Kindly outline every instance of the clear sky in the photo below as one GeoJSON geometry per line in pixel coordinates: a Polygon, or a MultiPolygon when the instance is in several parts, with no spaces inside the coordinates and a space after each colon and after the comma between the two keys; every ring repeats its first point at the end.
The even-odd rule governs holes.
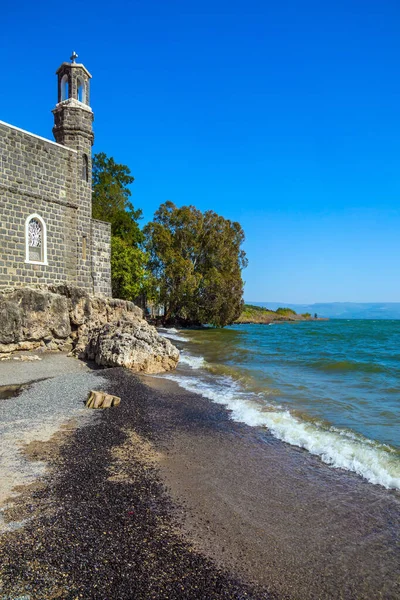
{"type": "Polygon", "coordinates": [[[143,223],[151,219],[159,204],[168,199],[179,205],[192,204],[203,210],[210,209],[241,223],[245,231],[249,266],[244,272],[246,300],[304,303],[331,301],[400,301],[400,5],[398,0],[273,1],[263,0],[163,0],[40,2],[2,0],[1,7],[1,38],[0,119],[51,139],[52,109],[56,102],[56,68],[75,51],[92,75],[92,103],[95,115],[95,152],[103,151],[129,166],[136,180],[132,187],[134,205],[143,209],[143,223]]]}

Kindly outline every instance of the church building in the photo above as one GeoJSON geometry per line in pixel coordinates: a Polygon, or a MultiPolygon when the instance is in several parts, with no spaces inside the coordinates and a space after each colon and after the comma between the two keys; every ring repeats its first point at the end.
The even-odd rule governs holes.
{"type": "Polygon", "coordinates": [[[77,56],[74,52],[69,62],[64,62],[57,71],[58,101],[54,109],[54,142],[0,121],[0,289],[19,286],[56,285],[64,284],[81,287],[91,293],[104,296],[111,296],[111,229],[110,224],[92,218],[92,170],[91,149],[94,138],[92,126],[93,114],[90,104],[90,74],[84,65],[76,62],[77,56]]]}

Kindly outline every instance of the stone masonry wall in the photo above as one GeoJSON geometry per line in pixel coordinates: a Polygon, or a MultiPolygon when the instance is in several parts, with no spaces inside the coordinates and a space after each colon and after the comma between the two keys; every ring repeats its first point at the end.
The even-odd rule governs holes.
{"type": "Polygon", "coordinates": [[[91,151],[93,140],[92,124],[93,120],[93,113],[90,108],[75,100],[70,99],[58,104],[53,111],[55,122],[53,132],[57,142],[77,151],[76,188],[78,203],[77,236],[77,257],[78,263],[77,284],[84,289],[89,289],[93,286],[92,269],[92,262],[90,254],[91,244],[92,191],[91,186],[91,151]],[[82,172],[83,162],[85,155],[87,160],[87,177],[83,179],[82,172]],[[86,244],[87,252],[84,251],[84,244],[86,244]]]}
{"type": "MultiPolygon", "coordinates": [[[[77,284],[78,273],[77,256],[77,222],[78,202],[76,186],[77,160],[77,152],[70,148],[61,146],[0,122],[0,287],[52,284],[77,284]],[[25,220],[31,213],[38,213],[47,225],[47,265],[25,263],[25,220]]],[[[92,282],[85,281],[87,289],[92,286],[92,282]]]]}
{"type": "Polygon", "coordinates": [[[92,219],[92,265],[94,292],[97,295],[108,297],[112,297],[111,282],[111,224],[103,221],[92,219]]]}

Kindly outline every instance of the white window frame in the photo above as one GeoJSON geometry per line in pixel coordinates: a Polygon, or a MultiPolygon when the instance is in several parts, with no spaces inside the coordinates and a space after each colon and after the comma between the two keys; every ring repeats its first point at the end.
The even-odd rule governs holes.
{"type": "Polygon", "coordinates": [[[36,213],[33,213],[26,218],[25,223],[25,263],[31,264],[48,265],[47,258],[47,230],[45,222],[41,216],[36,213]],[[32,219],[35,219],[40,222],[42,229],[42,251],[43,261],[33,261],[29,259],[29,224],[32,219]]]}

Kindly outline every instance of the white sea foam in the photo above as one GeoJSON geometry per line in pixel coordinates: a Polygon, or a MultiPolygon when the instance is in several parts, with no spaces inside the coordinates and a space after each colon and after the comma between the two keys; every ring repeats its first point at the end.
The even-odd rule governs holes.
{"type": "Polygon", "coordinates": [[[180,335],[179,334],[178,330],[174,328],[164,328],[158,330],[159,335],[163,337],[177,341],[188,342],[187,338],[184,337],[180,335]]]}
{"type": "Polygon", "coordinates": [[[232,419],[254,426],[266,426],[274,436],[283,441],[307,450],[312,454],[319,456],[322,461],[333,467],[345,469],[356,473],[374,484],[379,484],[387,488],[400,489],[400,462],[398,454],[390,451],[387,447],[363,438],[352,432],[325,427],[321,424],[304,421],[292,415],[288,410],[259,401],[230,377],[217,377],[211,382],[195,377],[188,377],[177,375],[167,376],[187,390],[198,393],[207,398],[230,409],[232,419]]]}
{"type": "Polygon", "coordinates": [[[189,366],[193,369],[199,369],[205,366],[205,361],[203,357],[199,356],[195,356],[188,353],[184,351],[185,352],[181,352],[180,356],[180,360],[179,362],[189,366]]]}

